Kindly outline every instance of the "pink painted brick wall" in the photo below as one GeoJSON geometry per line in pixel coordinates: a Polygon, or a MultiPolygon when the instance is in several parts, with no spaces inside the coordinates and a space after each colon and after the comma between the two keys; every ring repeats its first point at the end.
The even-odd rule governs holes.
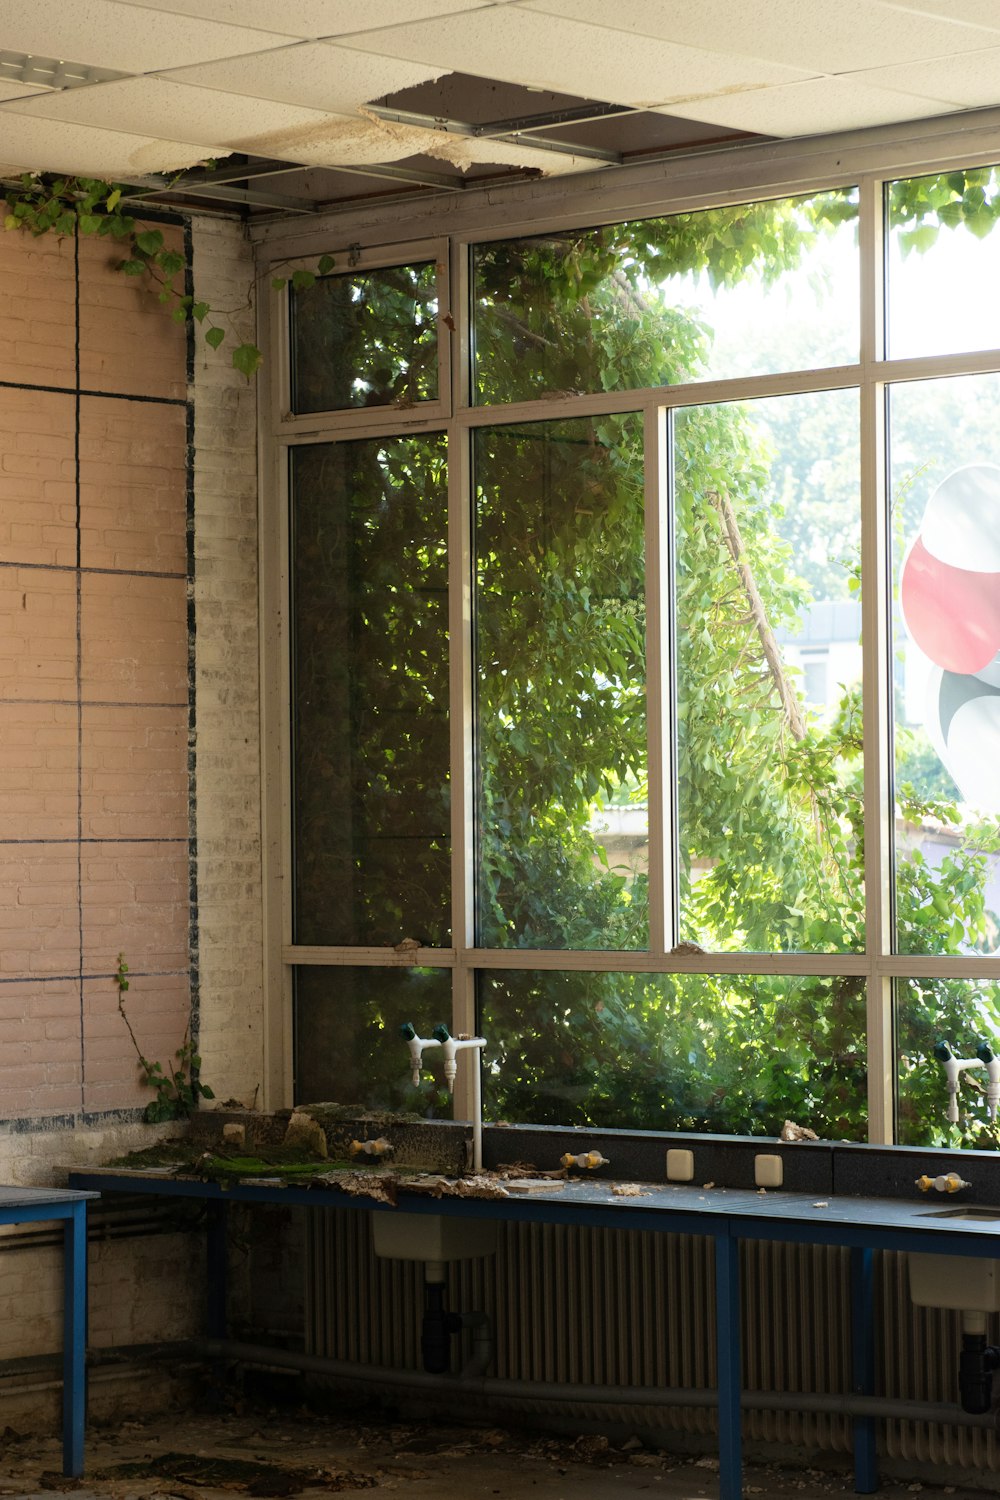
{"type": "MultiPolygon", "coordinates": [[[[124,951],[131,971],[128,1012],[145,1055],[169,1063],[183,1040],[191,1005],[191,851],[189,841],[188,390],[186,333],[168,318],[152,293],[114,269],[123,252],[108,241],[69,241],[2,233],[0,245],[0,1121],[89,1116],[142,1107],[152,1096],[141,1086],[135,1053],[118,1008],[116,957],[124,951]]],[[[170,226],[167,237],[182,246],[182,231],[170,226]]]]}

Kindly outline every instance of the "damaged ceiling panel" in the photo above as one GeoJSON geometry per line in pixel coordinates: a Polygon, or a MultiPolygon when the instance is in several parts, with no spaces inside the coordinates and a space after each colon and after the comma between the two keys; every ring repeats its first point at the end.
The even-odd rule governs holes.
{"type": "Polygon", "coordinates": [[[616,167],[747,139],[806,135],[937,116],[1000,103],[1000,5],[997,0],[673,0],[368,0],[151,0],[3,0],[0,60],[0,156],[4,175],[49,171],[115,179],[155,202],[243,214],[312,213],[358,198],[462,190],[469,185],[616,167]]]}

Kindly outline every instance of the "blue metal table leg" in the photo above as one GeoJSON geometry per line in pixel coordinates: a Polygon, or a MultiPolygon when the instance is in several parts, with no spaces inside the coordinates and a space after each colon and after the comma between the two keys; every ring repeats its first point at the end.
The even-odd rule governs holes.
{"type": "MultiPolygon", "coordinates": [[[[864,1248],[852,1248],[851,1255],[852,1372],[854,1394],[872,1396],[875,1392],[874,1289],[873,1250],[864,1248]]],[[[874,1417],[858,1416],[853,1421],[853,1439],[855,1474],[855,1491],[860,1494],[873,1494],[879,1487],[876,1448],[876,1423],[874,1417]]]]}
{"type": "Polygon", "coordinates": [[[227,1205],[224,1201],[212,1200],[207,1203],[207,1331],[210,1338],[225,1339],[227,1331],[227,1205]]]}
{"type": "Polygon", "coordinates": [[[64,1318],[63,1341],[63,1473],[76,1479],[83,1474],[86,1385],[87,1222],[85,1201],[72,1204],[71,1214],[64,1223],[64,1318]]]}
{"type": "Polygon", "coordinates": [[[741,1359],[739,1241],[727,1235],[715,1237],[716,1327],[719,1462],[720,1466],[720,1500],[742,1500],[741,1359]]]}

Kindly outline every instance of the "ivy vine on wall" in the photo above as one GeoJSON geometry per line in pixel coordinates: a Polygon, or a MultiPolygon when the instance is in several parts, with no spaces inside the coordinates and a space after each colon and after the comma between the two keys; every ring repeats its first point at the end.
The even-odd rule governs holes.
{"type": "MultiPolygon", "coordinates": [[[[175,322],[196,327],[213,350],[218,350],[233,335],[231,327],[227,330],[230,314],[216,308],[185,289],[185,255],[169,246],[161,229],[138,221],[129,210],[132,201],[124,187],[101,179],[28,173],[2,191],[6,199],[5,229],[26,231],[37,238],[51,232],[61,236],[83,235],[109,238],[123,249],[118,269],[127,276],[147,279],[157,291],[159,301],[175,322]]],[[[249,380],[263,365],[263,352],[252,342],[238,342],[231,350],[231,364],[249,380]]],[[[317,273],[297,268],[289,278],[297,289],[312,284],[317,273]]],[[[323,256],[317,268],[320,275],[333,266],[332,257],[323,256]]],[[[272,283],[280,289],[286,281],[277,276],[272,283]]]]}

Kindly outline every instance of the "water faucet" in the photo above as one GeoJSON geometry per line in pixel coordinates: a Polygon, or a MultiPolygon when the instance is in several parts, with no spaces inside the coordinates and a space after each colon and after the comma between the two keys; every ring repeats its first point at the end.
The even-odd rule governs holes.
{"type": "MultiPolygon", "coordinates": [[[[445,1079],[450,1093],[453,1094],[457,1072],[457,1055],[461,1050],[472,1049],[480,1051],[487,1045],[483,1037],[452,1036],[448,1027],[443,1022],[434,1028],[430,1038],[421,1038],[412,1023],[408,1022],[401,1026],[400,1033],[409,1046],[413,1085],[418,1087],[422,1068],[422,1055],[425,1048],[441,1046],[443,1052],[445,1079]]],[[[482,1107],[481,1072],[478,1060],[472,1070],[473,1092],[473,1171],[482,1171],[482,1107]]]]}
{"type": "Polygon", "coordinates": [[[437,1037],[421,1038],[417,1033],[412,1023],[406,1021],[400,1028],[400,1035],[408,1042],[410,1057],[412,1082],[414,1087],[419,1086],[422,1067],[422,1054],[425,1049],[441,1045],[437,1037]]]}
{"type": "Polygon", "coordinates": [[[976,1055],[985,1065],[988,1077],[988,1084],[986,1096],[989,1118],[991,1122],[995,1122],[997,1118],[998,1108],[1000,1104],[1000,1058],[993,1051],[988,1041],[983,1039],[977,1048],[976,1055]]]}
{"type": "MultiPolygon", "coordinates": [[[[946,1117],[949,1123],[957,1124],[959,1120],[958,1097],[961,1073],[966,1070],[994,1066],[996,1061],[986,1042],[982,1043],[976,1057],[965,1059],[956,1057],[947,1041],[942,1040],[934,1046],[933,1055],[944,1066],[949,1096],[946,1117]],[[982,1054],[984,1049],[991,1054],[989,1065],[982,1054]]],[[[991,1119],[996,1117],[996,1102],[1000,1097],[1000,1067],[997,1067],[996,1085],[990,1073],[991,1084],[987,1096],[989,1102],[996,1088],[996,1097],[991,1100],[991,1119]]]]}

